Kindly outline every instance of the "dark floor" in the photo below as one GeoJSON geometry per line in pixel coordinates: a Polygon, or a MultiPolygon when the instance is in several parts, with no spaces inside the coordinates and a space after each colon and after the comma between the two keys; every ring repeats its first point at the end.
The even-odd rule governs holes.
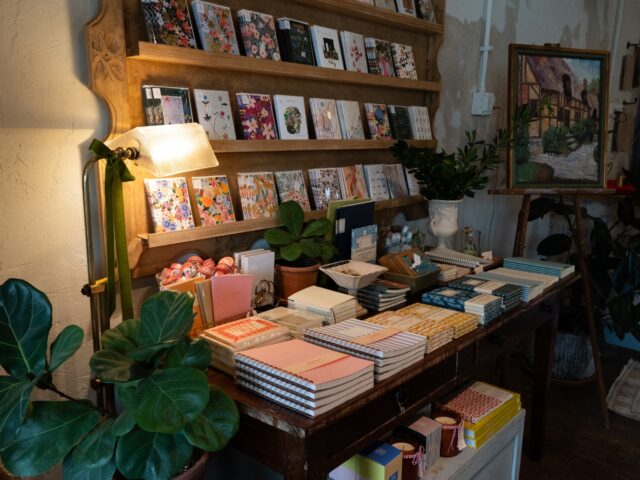
{"type": "MultiPolygon", "coordinates": [[[[520,480],[553,480],[557,479],[604,480],[625,480],[640,479],[640,422],[610,412],[611,429],[604,428],[596,382],[578,387],[552,386],[549,394],[545,448],[541,462],[534,462],[527,456],[528,444],[525,435],[520,476],[520,480]]],[[[640,359],[640,353],[621,349],[607,348],[602,358],[606,392],[630,357],[640,359]]],[[[511,363],[507,384],[510,389],[521,392],[524,408],[529,404],[531,393],[531,377],[522,367],[522,360],[515,355],[511,363]]],[[[531,419],[527,416],[526,429],[527,435],[531,419]]]]}

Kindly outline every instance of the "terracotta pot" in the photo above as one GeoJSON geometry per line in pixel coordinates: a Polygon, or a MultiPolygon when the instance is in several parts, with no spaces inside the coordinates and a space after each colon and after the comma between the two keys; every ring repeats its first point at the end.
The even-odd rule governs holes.
{"type": "Polygon", "coordinates": [[[204,451],[201,456],[195,464],[190,468],[186,471],[174,477],[173,476],[173,480],[201,480],[205,478],[207,463],[209,456],[209,452],[204,451]]]}
{"type": "Polygon", "coordinates": [[[291,295],[303,289],[316,284],[318,276],[318,272],[320,265],[317,263],[313,265],[304,267],[296,267],[280,265],[276,265],[277,280],[280,298],[285,299],[291,295]]]}

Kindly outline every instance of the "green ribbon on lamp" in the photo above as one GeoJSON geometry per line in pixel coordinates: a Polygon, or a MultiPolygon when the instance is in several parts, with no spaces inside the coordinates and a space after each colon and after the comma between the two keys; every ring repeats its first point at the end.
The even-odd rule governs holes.
{"type": "Polygon", "coordinates": [[[122,317],[124,320],[134,318],[131,280],[127,244],[122,183],[135,180],[135,178],[128,169],[121,155],[95,138],[90,145],[89,150],[93,152],[97,158],[106,160],[105,183],[105,209],[107,288],[107,317],[111,316],[115,310],[116,297],[115,270],[117,264],[120,290],[122,317]]]}

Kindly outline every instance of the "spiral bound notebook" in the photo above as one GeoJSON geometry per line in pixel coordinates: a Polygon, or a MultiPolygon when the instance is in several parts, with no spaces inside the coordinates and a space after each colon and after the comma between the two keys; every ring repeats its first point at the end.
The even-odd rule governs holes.
{"type": "Polygon", "coordinates": [[[483,265],[487,265],[491,264],[491,261],[452,250],[444,248],[438,248],[425,252],[425,255],[434,262],[443,263],[470,268],[476,268],[483,265]]]}

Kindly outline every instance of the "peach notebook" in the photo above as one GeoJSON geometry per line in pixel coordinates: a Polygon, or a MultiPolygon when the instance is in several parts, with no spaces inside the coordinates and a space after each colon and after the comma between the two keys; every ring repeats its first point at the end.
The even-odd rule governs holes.
{"type": "Polygon", "coordinates": [[[236,361],[291,382],[296,383],[315,391],[321,390],[352,381],[363,375],[373,375],[373,362],[361,359],[344,354],[300,340],[296,339],[276,344],[246,350],[236,355],[236,361]]]}
{"type": "Polygon", "coordinates": [[[252,289],[253,279],[253,275],[235,274],[211,277],[212,297],[214,324],[217,325],[243,317],[252,310],[252,299],[253,293],[252,289]]]}

